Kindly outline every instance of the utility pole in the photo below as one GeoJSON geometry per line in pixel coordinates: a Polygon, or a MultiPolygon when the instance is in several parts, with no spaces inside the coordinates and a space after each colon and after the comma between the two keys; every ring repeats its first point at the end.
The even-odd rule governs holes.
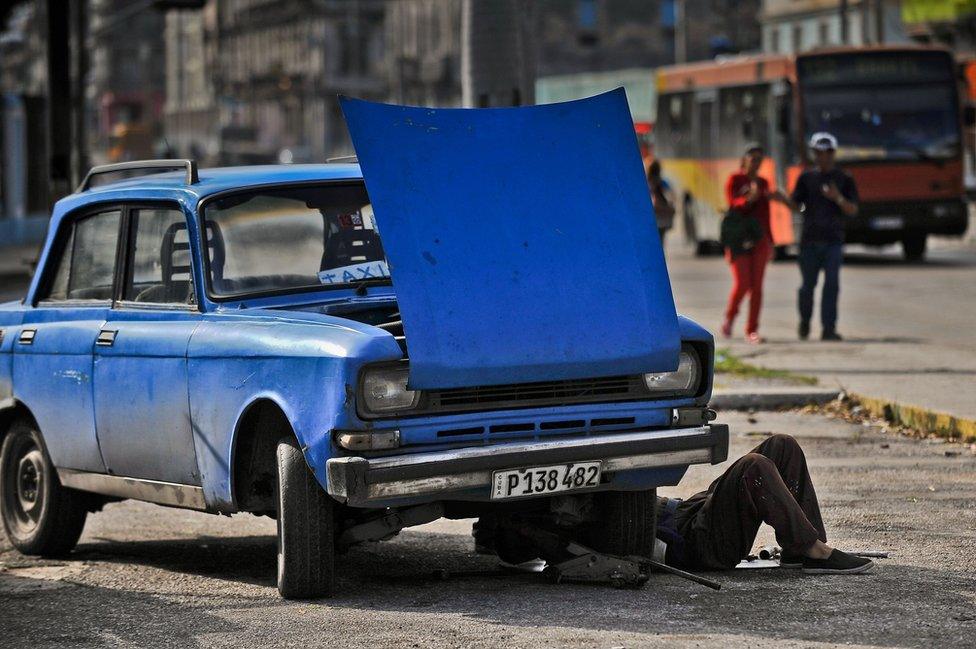
{"type": "Polygon", "coordinates": [[[531,33],[531,23],[535,17],[534,0],[462,0],[461,15],[461,80],[463,105],[469,107],[514,106],[534,103],[535,65],[535,53],[531,33]]]}
{"type": "Polygon", "coordinates": [[[674,0],[674,49],[675,63],[683,63],[687,62],[687,25],[686,0],[674,0]]]}
{"type": "Polygon", "coordinates": [[[871,43],[874,35],[871,28],[872,16],[872,0],[861,0],[860,10],[861,16],[861,42],[866,45],[871,43]]]}
{"type": "Polygon", "coordinates": [[[874,0],[874,9],[875,43],[882,44],[885,42],[885,17],[886,9],[885,4],[886,0],[874,0]]]}
{"type": "Polygon", "coordinates": [[[45,0],[45,16],[47,31],[48,151],[48,173],[49,195],[55,200],[71,192],[72,112],[70,26],[70,11],[66,11],[63,0],[45,0]]]}
{"type": "Polygon", "coordinates": [[[840,0],[839,5],[840,35],[840,40],[843,45],[849,45],[849,29],[847,17],[848,11],[848,0],[840,0]]]}
{"type": "Polygon", "coordinates": [[[70,4],[70,15],[72,36],[70,49],[73,64],[71,68],[72,125],[71,142],[71,188],[77,187],[90,167],[88,155],[86,101],[86,85],[89,67],[87,38],[88,32],[88,0],[73,0],[70,4]]]}

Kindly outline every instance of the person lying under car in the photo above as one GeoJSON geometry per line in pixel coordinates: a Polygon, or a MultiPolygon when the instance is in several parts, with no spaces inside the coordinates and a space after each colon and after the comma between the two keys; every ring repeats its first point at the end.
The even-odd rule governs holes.
{"type": "MultiPolygon", "coordinates": [[[[704,491],[685,499],[657,497],[657,520],[654,559],[684,570],[731,570],[751,552],[761,523],[770,524],[782,549],[780,565],[785,568],[801,569],[805,574],[857,574],[872,569],[872,560],[844,552],[829,546],[817,499],[802,448],[792,436],[778,434],[770,437],[735,462],[704,491]]],[[[551,520],[543,513],[533,521],[509,517],[500,511],[498,515],[481,517],[473,529],[477,551],[482,554],[495,554],[506,564],[538,563],[538,556],[552,565],[571,557],[560,547],[536,545],[523,529],[527,523],[554,530],[551,520]]],[[[599,538],[599,530],[588,535],[564,531],[565,537],[587,544],[599,538]]],[[[577,513],[585,530],[587,520],[599,517],[584,506],[577,513]]]]}
{"type": "Polygon", "coordinates": [[[733,568],[751,552],[761,522],[766,523],[775,529],[777,542],[782,548],[780,567],[800,569],[807,574],[858,574],[871,569],[874,564],[870,559],[858,557],[829,546],[818,502],[804,453],[796,440],[788,435],[777,434],[768,438],[733,464],[705,490],[686,499],[658,498],[657,536],[666,544],[665,563],[683,569],[716,570],[733,568]]]}

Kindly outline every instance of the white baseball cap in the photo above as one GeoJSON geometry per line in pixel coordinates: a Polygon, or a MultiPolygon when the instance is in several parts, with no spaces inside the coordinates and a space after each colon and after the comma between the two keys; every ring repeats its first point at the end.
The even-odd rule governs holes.
{"type": "Polygon", "coordinates": [[[810,149],[820,151],[835,151],[838,146],[837,138],[828,132],[817,132],[811,136],[808,145],[810,149]]]}

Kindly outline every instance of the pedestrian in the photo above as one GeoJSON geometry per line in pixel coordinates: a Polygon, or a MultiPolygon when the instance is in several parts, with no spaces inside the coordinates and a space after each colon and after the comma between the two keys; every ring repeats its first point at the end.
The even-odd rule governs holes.
{"type": "Polygon", "coordinates": [[[725,254],[731,270],[732,283],[721,331],[726,338],[731,337],[734,321],[744,298],[749,295],[749,311],[745,329],[746,339],[753,343],[760,343],[764,341],[759,334],[759,317],[761,309],[765,269],[772,255],[773,243],[770,225],[770,200],[789,202],[780,190],[771,191],[769,181],[758,174],[764,158],[764,148],[758,143],[749,143],[740,161],[740,169],[729,177],[725,187],[730,213],[722,226],[728,231],[733,224],[738,233],[730,236],[738,239],[737,245],[726,245],[725,254]]]}
{"type": "Polygon", "coordinates": [[[782,548],[780,567],[799,569],[808,574],[854,574],[869,570],[874,562],[828,546],[820,510],[803,451],[795,439],[787,435],[773,435],[734,463],[704,491],[685,499],[658,498],[657,537],[665,544],[664,555],[666,564],[685,569],[721,570],[733,568],[751,552],[760,524],[765,522],[775,530],[777,542],[782,548]]]}
{"type": "Polygon", "coordinates": [[[837,304],[839,292],[839,277],[843,256],[844,220],[858,214],[858,192],[852,177],[834,165],[838,142],[831,133],[822,132],[813,134],[808,145],[814,156],[815,166],[804,171],[797,180],[791,196],[793,209],[801,209],[803,222],[800,242],[799,265],[802,279],[798,294],[798,307],[800,319],[798,330],[799,339],[808,339],[813,309],[814,293],[821,271],[824,276],[820,310],[822,328],[821,339],[829,341],[838,341],[843,339],[837,331],[837,304]]]}
{"type": "Polygon", "coordinates": [[[673,223],[675,212],[674,202],[670,186],[662,176],[662,169],[659,160],[653,160],[648,169],[647,180],[651,195],[659,236],[663,247],[666,232],[673,227],[673,223]]]}

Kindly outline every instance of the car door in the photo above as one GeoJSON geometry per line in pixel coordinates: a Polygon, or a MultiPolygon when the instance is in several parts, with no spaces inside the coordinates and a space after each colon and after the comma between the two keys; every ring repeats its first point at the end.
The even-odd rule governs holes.
{"type": "Polygon", "coordinates": [[[190,337],[200,320],[193,285],[185,213],[176,205],[127,205],[124,220],[127,233],[118,297],[99,332],[94,348],[94,401],[98,439],[108,471],[115,475],[188,485],[200,485],[189,407],[186,353],[190,337]]]}
{"type": "Polygon", "coordinates": [[[55,239],[47,266],[43,271],[39,300],[26,311],[20,330],[12,329],[14,395],[29,407],[37,421],[54,464],[59,467],[96,472],[105,472],[97,441],[93,402],[93,347],[110,309],[113,292],[121,217],[120,209],[104,209],[67,217],[55,239]]]}

